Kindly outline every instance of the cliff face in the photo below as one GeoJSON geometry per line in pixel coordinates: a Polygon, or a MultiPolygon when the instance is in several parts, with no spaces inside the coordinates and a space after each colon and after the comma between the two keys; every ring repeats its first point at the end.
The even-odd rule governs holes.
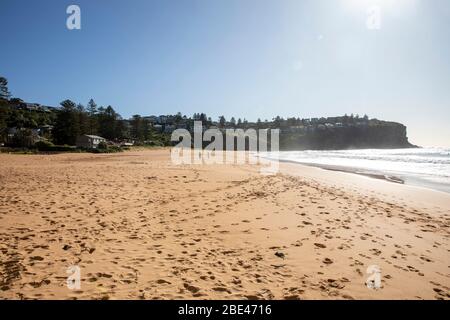
{"type": "MultiPolygon", "coordinates": [[[[357,124],[330,124],[332,123],[305,126],[291,127],[285,127],[280,129],[279,140],[279,151],[314,150],[334,150],[357,149],[384,149],[407,148],[418,147],[409,143],[406,132],[406,127],[400,123],[381,121],[377,120],[375,121],[357,124]]],[[[259,145],[259,137],[246,136],[241,144],[237,143],[236,133],[229,133],[221,130],[223,141],[223,147],[226,147],[228,140],[234,141],[234,150],[249,150],[251,145],[255,146],[259,145]]],[[[270,145],[271,139],[269,134],[268,140],[262,143],[268,145],[268,150],[273,149],[270,145]]],[[[203,148],[206,148],[211,142],[203,140],[203,148]]],[[[194,147],[192,140],[191,142],[192,147],[194,147]]]]}
{"type": "Polygon", "coordinates": [[[406,127],[400,123],[388,122],[384,122],[374,125],[356,126],[334,127],[319,126],[305,132],[281,132],[280,137],[280,150],[316,150],[378,148],[410,148],[415,146],[409,143],[406,132],[406,127]]]}

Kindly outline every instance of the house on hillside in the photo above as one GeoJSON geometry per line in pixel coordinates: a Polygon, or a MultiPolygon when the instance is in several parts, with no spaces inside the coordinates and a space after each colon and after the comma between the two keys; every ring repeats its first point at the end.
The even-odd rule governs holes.
{"type": "Polygon", "coordinates": [[[171,133],[176,129],[174,125],[165,125],[164,128],[164,132],[167,133],[171,133]]]}
{"type": "Polygon", "coordinates": [[[166,124],[166,123],[168,119],[168,117],[164,115],[159,115],[161,116],[157,117],[157,124],[166,124]]]}
{"type": "Polygon", "coordinates": [[[160,124],[156,124],[152,127],[156,130],[154,131],[161,132],[163,131],[163,126],[160,124]]]}
{"type": "Polygon", "coordinates": [[[106,142],[106,139],[102,137],[94,135],[82,135],[77,138],[76,145],[77,147],[84,148],[96,149],[101,142],[106,142]]]}
{"type": "Polygon", "coordinates": [[[158,117],[154,116],[146,116],[142,118],[147,121],[151,124],[156,124],[158,120],[158,117]]]}

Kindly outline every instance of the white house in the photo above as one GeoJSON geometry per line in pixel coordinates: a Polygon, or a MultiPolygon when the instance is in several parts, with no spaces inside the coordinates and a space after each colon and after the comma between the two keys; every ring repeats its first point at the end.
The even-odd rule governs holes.
{"type": "Polygon", "coordinates": [[[99,143],[102,142],[106,142],[106,139],[102,137],[94,135],[82,135],[78,137],[76,142],[76,146],[82,148],[89,148],[93,149],[98,148],[99,143]]]}

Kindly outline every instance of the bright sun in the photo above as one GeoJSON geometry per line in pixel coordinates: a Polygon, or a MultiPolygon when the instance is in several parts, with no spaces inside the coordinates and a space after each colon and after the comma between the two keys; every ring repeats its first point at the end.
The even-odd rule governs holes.
{"type": "Polygon", "coordinates": [[[383,11],[387,11],[395,14],[412,8],[416,5],[418,0],[342,0],[345,4],[350,10],[363,11],[372,6],[379,6],[383,11]]]}

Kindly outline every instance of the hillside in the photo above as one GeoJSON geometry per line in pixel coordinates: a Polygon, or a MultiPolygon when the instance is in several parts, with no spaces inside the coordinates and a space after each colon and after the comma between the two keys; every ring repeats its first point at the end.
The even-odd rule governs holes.
{"type": "Polygon", "coordinates": [[[313,129],[307,130],[301,130],[298,132],[282,132],[280,136],[280,150],[305,150],[350,149],[379,148],[405,148],[416,147],[407,140],[407,127],[399,123],[383,121],[377,121],[377,122],[358,125],[338,126],[331,124],[327,126],[318,126],[313,129]]]}
{"type": "Polygon", "coordinates": [[[56,144],[62,144],[73,145],[77,136],[83,134],[97,134],[111,141],[132,141],[136,144],[145,145],[174,145],[170,140],[170,135],[177,129],[185,129],[193,133],[194,121],[199,121],[205,130],[213,128],[221,130],[224,135],[224,146],[226,129],[280,129],[280,150],[305,150],[379,148],[403,148],[416,147],[407,140],[407,129],[403,124],[364,117],[346,115],[337,117],[300,119],[296,118],[283,119],[277,116],[271,121],[266,120],[254,122],[232,118],[228,122],[222,115],[217,122],[203,114],[196,114],[192,117],[183,116],[179,113],[175,115],[143,116],[136,115],[129,119],[124,119],[110,106],[97,108],[95,103],[92,99],[87,107],[75,103],[69,100],[63,101],[58,108],[23,102],[19,99],[11,99],[10,101],[2,100],[0,104],[0,141],[8,145],[15,144],[19,141],[25,141],[22,146],[29,147],[35,141],[43,138],[56,144]],[[23,135],[33,135],[33,137],[24,139],[23,135]]]}

